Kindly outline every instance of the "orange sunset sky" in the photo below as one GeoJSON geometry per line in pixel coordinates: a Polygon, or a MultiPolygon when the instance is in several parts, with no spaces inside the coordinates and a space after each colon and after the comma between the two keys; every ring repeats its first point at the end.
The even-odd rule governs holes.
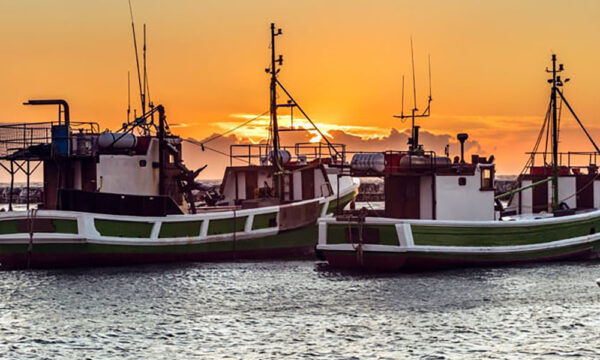
{"type": "MultiPolygon", "coordinates": [[[[148,66],[151,98],[165,106],[173,131],[185,137],[203,139],[232,127],[251,116],[268,110],[268,76],[263,72],[269,61],[269,22],[275,22],[285,32],[278,40],[278,52],[285,56],[280,78],[311,117],[336,140],[347,139],[357,146],[406,149],[405,138],[398,137],[409,125],[391,117],[401,111],[401,75],[407,75],[406,86],[410,86],[410,36],[414,37],[418,102],[423,108],[427,93],[427,55],[431,53],[433,78],[433,116],[419,122],[433,142],[454,142],[457,131],[470,133],[471,149],[485,155],[494,154],[499,174],[518,174],[540,128],[548,102],[549,88],[544,71],[554,51],[566,66],[565,76],[571,78],[564,91],[594,137],[600,139],[600,1],[401,1],[311,1],[250,1],[132,0],[139,42],[144,22],[148,27],[148,66]]],[[[96,121],[104,128],[117,128],[126,118],[127,96],[127,71],[131,71],[132,104],[139,107],[129,10],[127,0],[82,1],[78,0],[0,1],[0,122],[42,121],[56,118],[56,109],[23,107],[21,103],[30,98],[64,98],[70,103],[72,121],[96,121]]],[[[570,116],[562,117],[561,150],[592,150],[570,116]]],[[[190,149],[186,162],[195,166],[210,162],[204,177],[218,178],[227,159],[190,149]]],[[[264,122],[257,122],[254,128],[234,134],[255,140],[264,133],[264,122]]],[[[407,90],[406,104],[413,101],[407,90]]]]}

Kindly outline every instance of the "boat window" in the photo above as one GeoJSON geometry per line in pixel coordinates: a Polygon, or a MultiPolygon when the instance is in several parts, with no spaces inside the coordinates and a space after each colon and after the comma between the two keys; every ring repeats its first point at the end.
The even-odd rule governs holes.
{"type": "Polygon", "coordinates": [[[491,168],[482,168],[481,171],[481,190],[493,190],[493,169],[491,168]]]}

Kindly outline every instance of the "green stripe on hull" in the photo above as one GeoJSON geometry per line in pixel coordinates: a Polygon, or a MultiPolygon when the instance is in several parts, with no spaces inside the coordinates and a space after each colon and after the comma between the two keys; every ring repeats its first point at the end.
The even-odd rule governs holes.
{"type": "Polygon", "coordinates": [[[182,221],[180,222],[163,222],[159,234],[159,238],[168,238],[191,237],[197,237],[200,235],[200,231],[202,223],[202,221],[182,221]]]}
{"type": "MultiPolygon", "coordinates": [[[[49,219],[52,225],[53,229],[41,229],[35,225],[36,219],[33,219],[34,227],[36,228],[35,233],[55,233],[76,234],[78,233],[77,220],[61,219],[49,219]]],[[[22,233],[28,233],[27,229],[29,228],[29,218],[25,217],[18,220],[10,220],[0,221],[0,235],[22,233]],[[19,231],[19,223],[22,222],[22,227],[19,231]]],[[[49,221],[47,218],[38,218],[37,220],[49,221]]]]}
{"type": "Polygon", "coordinates": [[[267,228],[276,227],[277,225],[277,212],[272,213],[256,215],[254,216],[254,220],[252,226],[252,230],[262,229],[267,228]]]}
{"type": "MultiPolygon", "coordinates": [[[[35,238],[33,243],[32,254],[38,254],[141,254],[167,254],[171,253],[220,252],[252,250],[263,250],[305,247],[313,247],[317,241],[317,225],[294,230],[282,232],[274,235],[248,239],[237,239],[235,242],[231,239],[215,242],[173,245],[123,245],[76,243],[35,243],[35,238]]],[[[27,242],[20,244],[0,244],[0,254],[14,254],[18,253],[26,254],[28,246],[27,242]]]]}
{"type": "Polygon", "coordinates": [[[77,221],[75,220],[57,219],[53,219],[52,221],[55,227],[55,232],[58,233],[73,234],[77,234],[78,232],[78,228],[77,221]]]}
{"type": "MultiPolygon", "coordinates": [[[[393,245],[398,246],[399,242],[395,225],[363,225],[363,241],[366,243],[372,243],[384,245],[393,245]],[[379,241],[372,241],[376,239],[379,241]]],[[[359,239],[358,235],[359,229],[358,225],[354,224],[350,226],[346,225],[335,225],[329,224],[327,227],[327,244],[341,244],[348,243],[348,234],[352,234],[352,243],[358,243],[359,239]]]]}
{"type": "MultiPolygon", "coordinates": [[[[339,211],[342,211],[347,204],[355,198],[356,194],[354,191],[350,193],[345,195],[339,199],[339,211]]],[[[327,214],[329,214],[336,213],[336,210],[338,210],[338,205],[337,207],[338,200],[336,197],[329,202],[329,205],[327,209],[327,214]]]]}
{"type": "Polygon", "coordinates": [[[471,227],[431,226],[419,225],[411,225],[415,245],[452,246],[497,246],[520,245],[543,243],[593,234],[600,229],[600,218],[574,222],[554,224],[527,226],[471,227]]]}
{"type": "Polygon", "coordinates": [[[226,234],[236,232],[240,232],[244,231],[245,224],[248,217],[244,215],[243,217],[233,218],[220,219],[210,220],[207,235],[213,235],[226,234]]]}
{"type": "Polygon", "coordinates": [[[19,233],[18,228],[18,220],[6,220],[0,222],[0,234],[10,234],[19,233]]]}
{"type": "Polygon", "coordinates": [[[94,221],[96,229],[102,236],[120,237],[139,238],[150,238],[154,223],[148,222],[123,221],[113,220],[95,219],[94,221]]]}
{"type": "MultiPolygon", "coordinates": [[[[563,254],[567,254],[589,249],[591,252],[596,253],[600,251],[600,240],[593,242],[567,246],[556,248],[517,252],[492,253],[480,252],[476,253],[470,252],[459,253],[441,252],[424,252],[420,251],[400,252],[363,251],[363,256],[388,258],[393,257],[400,257],[408,259],[433,260],[437,259],[442,260],[459,260],[474,261],[505,262],[525,260],[530,260],[558,257],[563,254]]],[[[356,251],[330,250],[326,250],[325,253],[353,253],[356,251]]]]}

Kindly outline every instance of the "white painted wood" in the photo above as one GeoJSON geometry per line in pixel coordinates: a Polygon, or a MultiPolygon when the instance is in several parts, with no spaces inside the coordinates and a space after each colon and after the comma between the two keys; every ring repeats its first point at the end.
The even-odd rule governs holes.
{"type": "MultiPolygon", "coordinates": [[[[521,192],[521,199],[522,203],[521,208],[521,214],[530,214],[532,213],[533,205],[533,192],[532,187],[521,192]]],[[[532,180],[523,180],[521,183],[521,187],[523,187],[528,186],[532,184],[532,180]]]]}
{"type": "Polygon", "coordinates": [[[420,176],[420,219],[433,219],[433,209],[432,196],[433,198],[432,189],[432,177],[428,175],[429,176],[420,176]]]}
{"type": "Polygon", "coordinates": [[[410,224],[400,223],[402,224],[396,224],[395,226],[399,242],[400,247],[409,247],[414,245],[411,228],[410,229],[410,224]]]}
{"type": "MultiPolygon", "coordinates": [[[[386,245],[364,244],[363,251],[404,253],[411,252],[437,252],[462,254],[464,253],[487,254],[492,254],[515,253],[537,251],[547,249],[552,249],[588,243],[600,240],[600,233],[597,234],[558,240],[552,242],[509,246],[478,247],[458,246],[416,246],[410,247],[386,245]]],[[[346,251],[351,252],[356,251],[351,244],[339,244],[323,245],[319,243],[316,249],[325,251],[327,250],[346,251]]]]}
{"type": "Polygon", "coordinates": [[[318,225],[318,244],[326,244],[327,234],[327,223],[325,222],[319,222],[318,225]]]}
{"type": "MultiPolygon", "coordinates": [[[[571,208],[576,208],[576,196],[573,195],[576,193],[576,177],[559,177],[558,181],[559,199],[560,202],[564,202],[571,208]]],[[[552,193],[551,188],[549,192],[550,198],[552,193]]],[[[551,197],[549,201],[551,202],[551,197]]]]}
{"type": "Polygon", "coordinates": [[[593,204],[594,208],[599,209],[600,207],[600,180],[594,180],[593,187],[594,187],[593,191],[594,193],[594,197],[593,204]]]}
{"type": "Polygon", "coordinates": [[[301,173],[300,171],[297,171],[293,172],[293,182],[294,196],[294,200],[301,200],[302,198],[302,182],[301,173]]]}
{"type": "Polygon", "coordinates": [[[435,184],[436,186],[436,218],[440,220],[473,220],[477,221],[490,220],[494,220],[494,191],[480,191],[481,185],[481,173],[480,164],[475,169],[475,174],[471,176],[459,175],[436,176],[435,184]],[[459,177],[464,177],[466,180],[466,185],[462,186],[458,184],[459,177]]]}
{"type": "Polygon", "coordinates": [[[158,195],[158,169],[153,167],[152,163],[158,161],[158,139],[152,139],[146,155],[117,155],[103,154],[99,155],[99,161],[96,168],[97,174],[97,184],[100,192],[139,195],[145,195],[154,196],[158,195]],[[140,160],[146,161],[146,166],[140,166],[140,160]]]}

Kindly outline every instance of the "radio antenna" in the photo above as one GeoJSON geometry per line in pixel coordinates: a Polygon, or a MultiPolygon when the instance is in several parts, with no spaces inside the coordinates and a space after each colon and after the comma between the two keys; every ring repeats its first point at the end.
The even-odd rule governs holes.
{"type": "Polygon", "coordinates": [[[405,77],[406,76],[402,75],[402,91],[401,108],[401,116],[403,119],[404,115],[404,101],[405,83],[405,77]]]}
{"type": "Polygon", "coordinates": [[[135,29],[131,0],[129,0],[129,5],[131,22],[132,26],[132,31],[136,61],[138,80],[142,110],[142,116],[145,112],[145,96],[144,91],[142,87],[142,83],[139,58],[137,44],[135,29]]]}
{"type": "Polygon", "coordinates": [[[143,104],[143,111],[145,114],[146,100],[146,96],[148,92],[147,72],[146,59],[146,24],[143,24],[143,87],[144,91],[143,104]]]}
{"type": "MultiPolygon", "coordinates": [[[[416,103],[416,98],[417,94],[416,90],[415,71],[414,55],[413,44],[413,39],[411,35],[410,39],[411,47],[411,57],[412,67],[413,87],[413,100],[414,104],[413,111],[413,116],[417,110],[418,111],[416,103]]],[[[414,126],[414,115],[413,117],[413,128],[414,126]]]]}
{"type": "MultiPolygon", "coordinates": [[[[428,66],[429,84],[429,96],[428,101],[431,102],[432,100],[432,86],[431,67],[431,57],[429,53],[428,56],[428,66]]],[[[429,109],[429,106],[428,107],[429,109]]]]}
{"type": "Polygon", "coordinates": [[[403,121],[408,118],[412,119],[411,128],[411,136],[408,141],[409,147],[409,151],[412,153],[420,153],[423,151],[422,147],[419,143],[419,129],[420,127],[415,124],[417,118],[426,117],[430,117],[430,106],[432,99],[431,63],[429,54],[428,57],[429,95],[426,109],[420,114],[418,114],[417,102],[416,77],[414,54],[414,48],[413,39],[411,35],[410,39],[411,51],[412,78],[413,82],[413,108],[410,115],[404,115],[404,75],[402,78],[402,109],[400,115],[394,115],[394,117],[399,118],[403,121]]]}
{"type": "Polygon", "coordinates": [[[127,97],[128,101],[127,112],[127,122],[129,125],[130,121],[131,105],[131,98],[130,79],[130,71],[128,71],[127,88],[127,97]]]}

